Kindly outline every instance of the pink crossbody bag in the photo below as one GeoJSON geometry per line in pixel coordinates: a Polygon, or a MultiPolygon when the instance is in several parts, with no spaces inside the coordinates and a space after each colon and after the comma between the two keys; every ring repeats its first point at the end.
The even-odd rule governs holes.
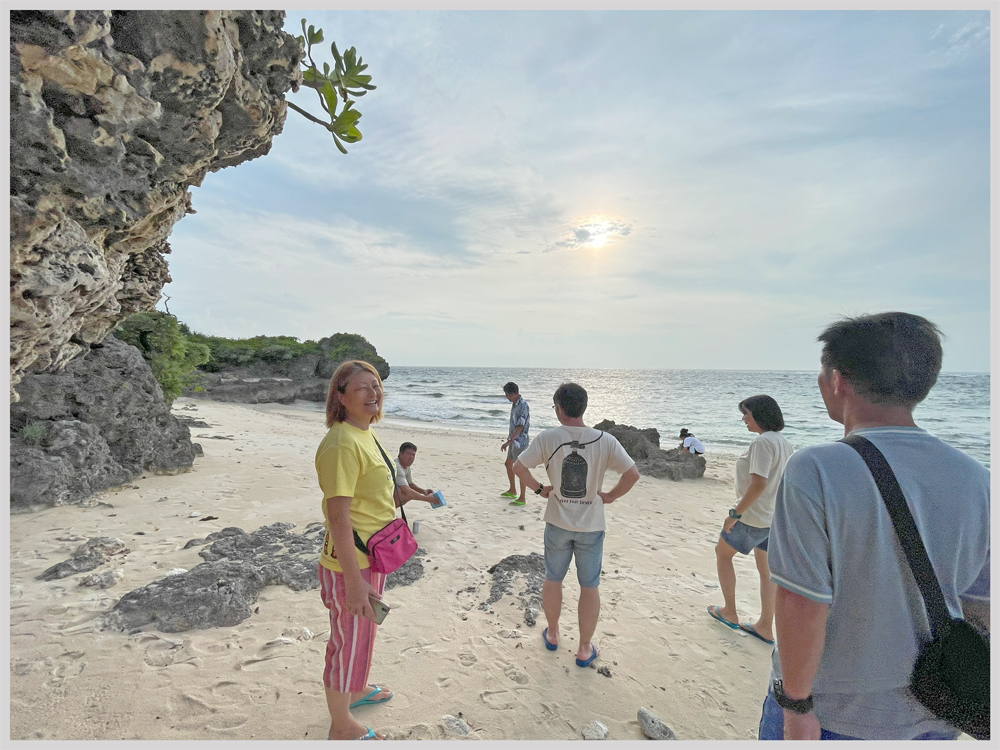
{"type": "MultiPolygon", "coordinates": [[[[367,545],[362,541],[356,530],[352,530],[356,547],[368,557],[371,570],[377,573],[390,574],[403,565],[416,552],[417,544],[408,526],[403,508],[399,507],[403,518],[396,518],[369,538],[367,545]]],[[[379,442],[374,439],[391,473],[394,489],[396,475],[394,467],[379,442]]]]}

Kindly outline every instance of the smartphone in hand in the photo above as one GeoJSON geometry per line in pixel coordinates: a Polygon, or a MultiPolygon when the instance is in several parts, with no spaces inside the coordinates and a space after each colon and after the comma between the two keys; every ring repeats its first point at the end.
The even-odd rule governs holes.
{"type": "Polygon", "coordinates": [[[379,625],[382,624],[390,610],[390,607],[378,599],[373,596],[369,595],[369,602],[375,614],[374,622],[379,625]]]}

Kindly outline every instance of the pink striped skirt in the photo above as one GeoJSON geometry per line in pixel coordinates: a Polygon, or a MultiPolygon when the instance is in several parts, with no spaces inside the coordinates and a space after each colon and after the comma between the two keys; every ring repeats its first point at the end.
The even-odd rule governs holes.
{"type": "MultiPolygon", "coordinates": [[[[323,678],[325,688],[338,692],[365,692],[372,660],[377,625],[367,618],[351,615],[346,606],[346,593],[343,575],[319,565],[322,601],[330,613],[330,636],[326,651],[326,660],[323,678]]],[[[362,577],[381,595],[384,590],[386,576],[366,568],[361,570],[362,577]]]]}

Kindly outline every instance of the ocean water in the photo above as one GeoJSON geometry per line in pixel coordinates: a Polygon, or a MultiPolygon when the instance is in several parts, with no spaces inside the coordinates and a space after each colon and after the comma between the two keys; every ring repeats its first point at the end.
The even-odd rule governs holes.
{"type": "MultiPolygon", "coordinates": [[[[661,448],[675,447],[680,428],[687,427],[712,451],[739,455],[753,437],[742,422],[737,403],[754,394],[769,394],[780,404],[787,425],[783,433],[795,449],[842,438],[842,427],[829,419],[816,384],[817,371],[649,370],[508,368],[393,367],[385,385],[384,416],[484,431],[507,432],[510,406],[501,389],[504,383],[514,380],[531,408],[531,434],[558,425],[551,405],[553,392],[562,382],[577,382],[588,390],[589,403],[584,419],[589,425],[607,419],[641,428],[654,427],[661,433],[661,448]]],[[[988,373],[950,373],[939,376],[938,383],[914,414],[917,424],[990,467],[990,377],[988,373]]]]}

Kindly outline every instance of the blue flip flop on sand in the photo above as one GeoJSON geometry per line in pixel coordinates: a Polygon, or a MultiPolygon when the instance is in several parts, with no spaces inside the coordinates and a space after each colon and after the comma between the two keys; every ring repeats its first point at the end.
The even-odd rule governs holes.
{"type": "Polygon", "coordinates": [[[546,648],[551,651],[554,651],[558,649],[558,644],[554,644],[549,641],[547,637],[547,628],[545,628],[542,633],[546,648]]]}
{"type": "Polygon", "coordinates": [[[595,646],[592,645],[593,652],[590,657],[586,660],[582,660],[577,657],[575,661],[577,666],[582,667],[588,667],[597,657],[599,653],[595,646]]]}
{"type": "Polygon", "coordinates": [[[775,641],[772,639],[766,639],[755,630],[751,624],[745,623],[741,623],[737,626],[740,630],[749,634],[769,645],[774,645],[775,641]]]}
{"type": "Polygon", "coordinates": [[[718,612],[718,608],[715,604],[707,607],[707,611],[712,618],[727,626],[732,629],[737,629],[741,626],[737,623],[734,623],[724,619],[718,612]]]}
{"type": "MultiPolygon", "coordinates": [[[[369,684],[369,687],[374,689],[368,695],[361,699],[350,704],[349,708],[353,708],[365,705],[374,705],[386,702],[393,697],[393,693],[390,691],[386,697],[377,700],[373,700],[371,698],[384,690],[378,686],[369,684]]],[[[364,740],[369,738],[360,738],[364,740]]]]}

